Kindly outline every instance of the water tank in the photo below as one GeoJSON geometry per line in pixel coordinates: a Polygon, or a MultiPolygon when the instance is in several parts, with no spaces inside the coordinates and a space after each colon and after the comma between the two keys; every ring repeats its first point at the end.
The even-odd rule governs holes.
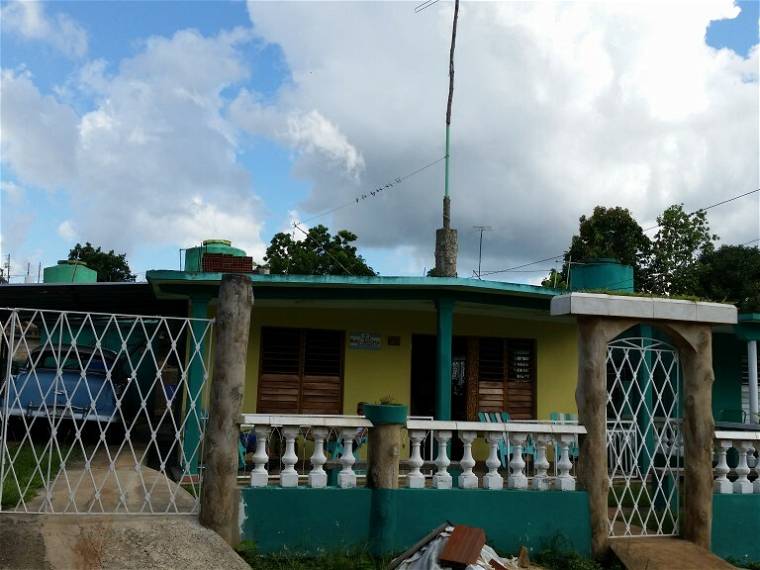
{"type": "Polygon", "coordinates": [[[201,246],[190,248],[186,250],[185,257],[184,270],[188,272],[200,272],[203,270],[202,261],[204,254],[215,254],[230,255],[236,257],[246,257],[246,251],[231,246],[231,241],[220,239],[210,239],[203,241],[201,246]]]}
{"type": "Polygon", "coordinates": [[[621,263],[613,258],[600,258],[581,263],[571,265],[570,274],[570,289],[575,290],[598,290],[628,292],[634,292],[633,267],[621,263]]]}
{"type": "Polygon", "coordinates": [[[43,273],[43,283],[93,283],[97,282],[97,272],[87,267],[84,262],[71,260],[59,260],[57,265],[44,268],[43,273]]]}

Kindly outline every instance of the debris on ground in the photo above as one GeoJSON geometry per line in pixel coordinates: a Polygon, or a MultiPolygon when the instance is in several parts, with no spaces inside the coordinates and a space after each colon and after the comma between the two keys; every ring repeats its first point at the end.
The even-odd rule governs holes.
{"type": "Polygon", "coordinates": [[[523,568],[539,568],[530,564],[526,550],[521,559],[528,566],[521,566],[518,557],[504,558],[499,556],[496,551],[485,543],[485,532],[481,529],[447,523],[436,529],[407,551],[391,562],[390,568],[398,570],[517,570],[523,568]]]}

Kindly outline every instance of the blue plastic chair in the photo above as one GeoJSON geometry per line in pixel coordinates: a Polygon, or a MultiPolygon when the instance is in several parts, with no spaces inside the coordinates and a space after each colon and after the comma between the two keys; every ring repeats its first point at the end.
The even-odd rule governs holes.
{"type": "MultiPolygon", "coordinates": [[[[508,423],[510,420],[510,416],[508,412],[479,412],[478,415],[479,421],[483,423],[508,423]]],[[[498,447],[498,453],[501,464],[503,468],[506,468],[508,464],[510,455],[510,447],[508,439],[504,436],[499,442],[498,447]]]]}

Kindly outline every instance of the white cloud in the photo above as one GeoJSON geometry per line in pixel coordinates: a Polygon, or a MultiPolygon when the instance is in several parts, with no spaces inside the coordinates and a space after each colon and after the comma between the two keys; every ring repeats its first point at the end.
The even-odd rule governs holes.
{"type": "MultiPolygon", "coordinates": [[[[651,220],[668,205],[682,200],[691,209],[758,187],[758,49],[747,58],[705,45],[705,31],[711,20],[736,17],[738,10],[731,0],[684,4],[674,2],[642,3],[603,2],[463,3],[460,10],[452,134],[452,175],[453,221],[460,231],[460,274],[467,275],[476,262],[478,233],[469,228],[478,223],[495,227],[486,237],[483,268],[504,267],[562,252],[577,227],[577,218],[598,204],[629,206],[640,221],[651,220]]],[[[234,121],[251,130],[307,109],[320,113],[364,161],[357,180],[345,177],[344,169],[306,153],[299,155],[294,172],[314,183],[312,193],[299,209],[309,214],[344,202],[363,190],[383,184],[443,155],[444,117],[452,5],[441,2],[417,15],[409,3],[248,3],[256,33],[281,46],[293,77],[270,110],[245,97],[232,106],[234,121]]],[[[363,247],[386,249],[409,245],[405,252],[431,266],[435,228],[439,226],[443,183],[442,166],[410,179],[384,196],[336,212],[334,226],[355,230],[363,247]]],[[[712,226],[728,243],[757,237],[757,200],[753,198],[710,211],[712,226]]],[[[509,273],[505,278],[527,280],[530,275],[509,273]]]]}
{"type": "Polygon", "coordinates": [[[243,89],[230,106],[230,116],[239,126],[253,134],[260,134],[271,137],[286,144],[311,158],[326,159],[329,167],[336,168],[352,179],[357,180],[365,165],[362,155],[340,130],[336,125],[315,109],[309,111],[291,110],[285,113],[273,106],[262,105],[255,95],[243,89]]]}
{"type": "Polygon", "coordinates": [[[60,223],[57,230],[60,237],[67,241],[72,243],[79,240],[78,234],[71,220],[65,220],[60,223]]]}
{"type": "Polygon", "coordinates": [[[88,46],[88,38],[87,33],[82,26],[65,14],[61,13],[50,16],[45,12],[45,7],[41,2],[34,0],[17,0],[7,3],[0,13],[3,31],[13,33],[25,39],[41,41],[48,43],[68,57],[81,57],[86,54],[88,46]]]}
{"type": "Polygon", "coordinates": [[[111,74],[99,60],[86,65],[71,88],[78,87],[95,96],[93,102],[80,113],[51,96],[43,96],[28,73],[4,72],[2,88],[3,163],[21,180],[47,189],[63,185],[70,196],[71,215],[59,228],[60,236],[73,236],[128,253],[143,245],[187,247],[209,237],[224,237],[258,257],[264,254],[260,235],[263,216],[247,170],[239,163],[235,128],[225,117],[226,101],[221,91],[246,79],[248,71],[236,47],[249,36],[247,32],[239,30],[207,38],[194,31],[180,31],[169,38],[151,37],[134,57],[123,60],[111,74]]]}

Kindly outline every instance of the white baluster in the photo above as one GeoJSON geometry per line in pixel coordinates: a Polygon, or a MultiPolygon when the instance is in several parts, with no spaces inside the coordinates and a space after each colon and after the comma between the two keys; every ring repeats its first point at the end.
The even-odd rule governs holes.
{"type": "Polygon", "coordinates": [[[459,488],[478,488],[478,478],[473,472],[473,468],[476,463],[472,454],[472,444],[477,435],[474,431],[461,431],[458,435],[463,444],[463,456],[460,465],[463,470],[458,479],[459,488]]]}
{"type": "Polygon", "coordinates": [[[755,494],[760,494],[760,448],[756,447],[755,448],[757,452],[755,460],[756,461],[755,466],[756,478],[753,485],[753,490],[755,494]]]}
{"type": "Polygon", "coordinates": [[[719,440],[719,448],[717,452],[718,457],[716,466],[714,470],[716,474],[713,486],[715,492],[719,494],[729,494],[733,493],[733,485],[726,476],[730,470],[726,460],[728,451],[732,446],[732,442],[728,440],[719,440]]]}
{"type": "Polygon", "coordinates": [[[739,455],[739,460],[735,471],[738,476],[737,480],[734,483],[734,493],[741,494],[751,494],[753,491],[753,487],[748,478],[750,471],[747,460],[747,455],[752,445],[750,441],[742,441],[739,445],[738,449],[739,455]]]}
{"type": "Polygon", "coordinates": [[[485,464],[489,470],[483,478],[483,486],[487,489],[503,489],[503,477],[499,474],[498,469],[501,464],[498,455],[498,445],[503,439],[503,434],[498,432],[489,432],[486,437],[489,447],[489,454],[485,464]]]}
{"type": "Polygon", "coordinates": [[[324,488],[327,484],[327,475],[323,467],[327,460],[324,450],[324,443],[328,433],[327,428],[312,428],[312,435],[314,442],[314,449],[310,460],[312,468],[308,476],[308,483],[311,488],[324,488]]]}
{"type": "Polygon", "coordinates": [[[524,472],[526,464],[522,456],[523,448],[527,439],[527,434],[521,434],[518,433],[509,435],[512,448],[512,458],[509,465],[511,471],[508,477],[508,487],[515,489],[526,489],[528,486],[528,479],[524,472]]]}
{"type": "Polygon", "coordinates": [[[409,463],[412,468],[407,477],[407,483],[409,488],[425,488],[425,478],[420,469],[424,463],[421,454],[421,444],[424,440],[426,435],[426,431],[412,430],[409,434],[411,445],[411,450],[409,463]]]}
{"type": "Polygon", "coordinates": [[[574,435],[560,435],[560,448],[561,452],[559,461],[557,462],[557,466],[559,473],[555,481],[555,488],[564,491],[574,491],[576,487],[576,482],[574,477],[569,474],[572,467],[572,463],[569,456],[569,447],[575,440],[574,435]]]}
{"type": "Polygon", "coordinates": [[[250,487],[266,487],[268,483],[268,473],[265,466],[268,461],[268,457],[266,449],[267,441],[272,429],[268,426],[256,426],[254,430],[256,437],[256,450],[253,456],[254,468],[250,474],[250,487]]]}
{"type": "Polygon", "coordinates": [[[438,431],[434,434],[438,445],[438,453],[435,461],[438,471],[434,474],[432,483],[434,488],[441,489],[452,489],[452,478],[447,469],[450,464],[447,447],[452,435],[451,431],[438,431]]]}
{"type": "Polygon", "coordinates": [[[546,450],[547,444],[551,442],[550,436],[541,434],[536,437],[536,456],[535,465],[536,473],[533,478],[531,485],[533,489],[540,490],[548,490],[550,486],[547,474],[550,465],[546,455],[546,450]]]}
{"type": "Polygon", "coordinates": [[[356,428],[349,428],[341,430],[341,436],[343,447],[342,453],[340,458],[340,462],[343,467],[338,475],[338,486],[341,488],[354,488],[357,484],[356,474],[353,470],[353,466],[356,460],[353,451],[353,447],[354,437],[356,433],[356,428]]]}
{"type": "Polygon", "coordinates": [[[286,443],[285,452],[282,457],[283,467],[280,474],[280,487],[298,487],[298,474],[294,467],[298,460],[295,450],[295,441],[301,430],[297,427],[285,427],[282,431],[286,443]]]}

